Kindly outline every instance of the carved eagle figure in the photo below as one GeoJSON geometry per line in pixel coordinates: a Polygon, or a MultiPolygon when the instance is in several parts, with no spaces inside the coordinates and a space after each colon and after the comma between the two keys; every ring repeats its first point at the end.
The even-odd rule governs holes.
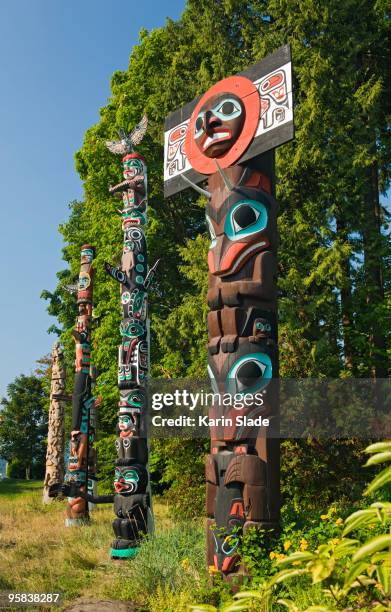
{"type": "Polygon", "coordinates": [[[146,115],[144,115],[140,122],[136,125],[132,131],[128,135],[122,128],[119,132],[120,140],[112,141],[106,141],[106,146],[112,153],[120,155],[124,155],[130,153],[134,151],[134,147],[141,142],[146,132],[148,123],[148,119],[146,115]]]}

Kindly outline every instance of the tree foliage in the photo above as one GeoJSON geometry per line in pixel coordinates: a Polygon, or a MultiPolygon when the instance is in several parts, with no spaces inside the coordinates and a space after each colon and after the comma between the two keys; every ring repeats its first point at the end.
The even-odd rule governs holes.
{"type": "Polygon", "coordinates": [[[8,398],[3,397],[1,401],[0,422],[0,455],[8,461],[18,465],[25,473],[27,479],[31,476],[37,478],[43,477],[44,465],[46,450],[47,420],[47,396],[41,379],[33,375],[27,376],[21,375],[8,385],[7,390],[8,398]]]}

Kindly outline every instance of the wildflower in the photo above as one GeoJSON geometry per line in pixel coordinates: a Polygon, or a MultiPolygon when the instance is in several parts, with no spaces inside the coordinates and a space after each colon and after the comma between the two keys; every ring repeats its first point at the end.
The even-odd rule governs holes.
{"type": "Polygon", "coordinates": [[[276,558],[277,556],[275,552],[273,551],[271,551],[269,555],[270,559],[272,559],[272,560],[276,558]]]}
{"type": "Polygon", "coordinates": [[[329,518],[328,514],[323,514],[320,516],[321,520],[327,520],[329,518]]]}
{"type": "Polygon", "coordinates": [[[336,525],[340,525],[343,524],[344,520],[343,522],[343,519],[339,517],[335,522],[336,525]]]}
{"type": "Polygon", "coordinates": [[[300,541],[300,550],[303,551],[307,550],[308,546],[308,543],[306,539],[302,538],[300,541]]]}
{"type": "Polygon", "coordinates": [[[213,565],[209,565],[208,570],[210,575],[215,574],[213,573],[217,573],[220,571],[213,565]]]}
{"type": "Polygon", "coordinates": [[[283,547],[286,552],[289,548],[290,548],[292,544],[290,540],[288,540],[284,542],[283,547]]]}
{"type": "Polygon", "coordinates": [[[181,567],[182,565],[183,569],[187,570],[189,568],[190,564],[188,558],[184,558],[181,562],[181,567]]]}
{"type": "Polygon", "coordinates": [[[287,556],[282,553],[277,553],[277,559],[279,560],[283,560],[281,559],[287,558],[285,557],[287,556]]]}
{"type": "Polygon", "coordinates": [[[337,545],[340,541],[340,539],[338,538],[333,538],[332,540],[331,538],[331,542],[334,546],[337,545]]]}

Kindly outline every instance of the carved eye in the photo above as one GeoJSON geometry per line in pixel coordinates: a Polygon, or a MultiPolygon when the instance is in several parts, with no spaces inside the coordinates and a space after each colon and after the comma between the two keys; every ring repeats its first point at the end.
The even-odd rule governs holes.
{"type": "Polygon", "coordinates": [[[252,207],[251,205],[245,204],[235,209],[232,215],[233,225],[235,232],[242,230],[250,226],[256,222],[260,215],[260,212],[252,207]]]}
{"type": "Polygon", "coordinates": [[[266,365],[262,363],[255,361],[248,361],[238,368],[236,375],[236,379],[238,384],[238,390],[241,391],[245,389],[250,388],[256,384],[263,376],[266,370],[266,365]]]}
{"type": "Polygon", "coordinates": [[[226,115],[230,115],[236,110],[235,107],[235,106],[232,101],[226,101],[221,107],[219,110],[226,115]]]}
{"type": "Polygon", "coordinates": [[[140,230],[136,229],[132,229],[131,233],[130,231],[130,236],[132,240],[138,240],[140,239],[142,234],[141,234],[140,230]]]}
{"type": "Polygon", "coordinates": [[[239,116],[242,112],[242,108],[239,102],[233,98],[226,98],[217,104],[213,109],[213,114],[220,118],[220,119],[224,121],[231,120],[239,116]]]}
{"type": "Polygon", "coordinates": [[[202,135],[203,131],[203,113],[200,113],[197,118],[195,124],[194,136],[195,138],[199,138],[202,135]]]}
{"type": "Polygon", "coordinates": [[[226,383],[227,392],[232,395],[239,392],[244,392],[253,394],[265,387],[272,377],[272,363],[270,357],[265,353],[253,353],[240,358],[234,363],[229,372],[226,383]]]}
{"type": "Polygon", "coordinates": [[[133,470],[129,470],[124,473],[124,479],[127,481],[134,481],[138,482],[139,478],[137,472],[133,470]]]}
{"type": "Polygon", "coordinates": [[[229,239],[233,241],[238,240],[262,231],[266,228],[268,220],[268,214],[266,206],[261,202],[253,200],[241,200],[233,205],[230,211],[227,215],[224,228],[224,232],[229,239]]]}

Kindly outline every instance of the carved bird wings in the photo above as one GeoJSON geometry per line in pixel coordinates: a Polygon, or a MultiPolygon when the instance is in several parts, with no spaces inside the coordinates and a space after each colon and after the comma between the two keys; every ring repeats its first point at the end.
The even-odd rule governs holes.
{"type": "Polygon", "coordinates": [[[66,291],[71,294],[76,294],[78,291],[78,284],[66,284],[68,285],[64,285],[63,287],[65,290],[66,291]]]}
{"type": "Polygon", "coordinates": [[[128,135],[122,128],[119,132],[120,140],[112,141],[106,141],[106,146],[112,153],[120,155],[124,155],[130,153],[134,151],[134,147],[141,142],[146,132],[148,123],[148,119],[146,115],[144,115],[140,122],[136,125],[132,131],[128,135]]]}

